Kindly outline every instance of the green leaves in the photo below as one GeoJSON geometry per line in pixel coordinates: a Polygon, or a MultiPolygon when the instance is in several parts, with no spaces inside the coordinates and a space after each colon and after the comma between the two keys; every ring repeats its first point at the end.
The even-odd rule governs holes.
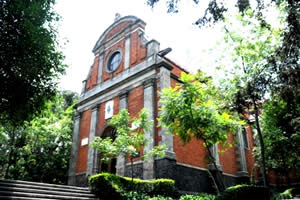
{"type": "Polygon", "coordinates": [[[57,15],[52,8],[55,2],[54,0],[47,0],[17,1],[7,0],[0,2],[0,61],[1,65],[0,72],[0,79],[2,84],[2,88],[0,92],[0,117],[2,126],[9,123],[13,125],[22,125],[24,121],[33,119],[34,115],[42,110],[46,101],[56,95],[57,78],[65,72],[66,65],[63,64],[64,55],[58,49],[58,45],[56,36],[57,32],[53,23],[59,19],[57,15]]]}
{"type": "Polygon", "coordinates": [[[234,130],[243,123],[238,120],[236,120],[234,116],[225,111],[223,101],[219,92],[214,86],[211,79],[200,72],[194,75],[182,73],[181,79],[182,83],[173,88],[164,89],[161,94],[162,111],[159,120],[162,126],[168,128],[169,132],[179,135],[180,139],[185,143],[189,142],[192,137],[196,137],[198,139],[203,140],[210,146],[218,142],[226,140],[228,132],[234,130]]]}
{"type": "Polygon", "coordinates": [[[41,113],[41,114],[30,121],[25,123],[23,127],[17,127],[15,136],[13,138],[12,130],[4,126],[0,132],[7,140],[5,146],[1,141],[0,152],[7,152],[4,154],[0,154],[0,169],[4,172],[0,176],[3,177],[7,166],[10,164],[8,178],[53,183],[67,183],[67,172],[72,140],[72,120],[75,113],[74,105],[77,95],[72,93],[72,100],[68,99],[68,102],[65,101],[66,94],[71,92],[61,92],[61,94],[57,94],[52,100],[47,102],[45,108],[41,113]],[[9,162],[9,152],[11,153],[11,159],[9,162]],[[6,159],[2,160],[4,156],[6,159]]]}
{"type": "MultiPolygon", "coordinates": [[[[151,130],[153,125],[152,120],[149,120],[149,113],[144,107],[139,113],[137,118],[131,118],[129,114],[127,109],[121,110],[118,114],[113,116],[111,120],[109,121],[109,125],[116,129],[117,134],[114,140],[108,137],[104,138],[97,138],[90,144],[95,148],[96,148],[102,157],[101,158],[104,162],[108,162],[110,159],[121,155],[125,157],[128,155],[131,157],[137,156],[140,149],[149,142],[145,138],[145,133],[151,130]]],[[[153,151],[145,152],[143,159],[149,160],[150,156],[159,156],[163,155],[165,147],[161,146],[158,146],[153,149],[153,151]]]]}

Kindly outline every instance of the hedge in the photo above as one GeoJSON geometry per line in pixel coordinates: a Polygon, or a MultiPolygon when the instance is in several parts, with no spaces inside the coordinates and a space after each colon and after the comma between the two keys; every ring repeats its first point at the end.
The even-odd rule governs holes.
{"type": "Polygon", "coordinates": [[[131,178],[116,176],[118,175],[107,173],[99,173],[101,174],[94,175],[89,178],[89,182],[92,192],[102,199],[116,199],[114,200],[123,199],[127,198],[123,198],[128,192],[133,191],[151,196],[173,196],[175,189],[175,181],[170,179],[165,179],[147,180],[135,179],[131,180],[131,178]]]}
{"type": "Polygon", "coordinates": [[[270,198],[270,193],[269,189],[266,188],[261,186],[247,185],[237,185],[228,188],[220,194],[217,198],[217,200],[269,200],[270,198]]]}

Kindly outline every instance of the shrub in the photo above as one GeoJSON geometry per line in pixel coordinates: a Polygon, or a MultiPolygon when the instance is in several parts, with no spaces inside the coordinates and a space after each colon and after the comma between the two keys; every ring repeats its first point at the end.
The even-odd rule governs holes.
{"type": "Polygon", "coordinates": [[[156,196],[156,197],[150,198],[147,200],[174,200],[170,197],[156,196]]]}
{"type": "Polygon", "coordinates": [[[269,200],[270,198],[270,193],[268,189],[264,187],[251,185],[238,185],[227,188],[225,191],[224,191],[218,196],[217,196],[216,200],[261,200],[269,200]]]}
{"type": "Polygon", "coordinates": [[[201,194],[195,195],[184,195],[180,197],[180,200],[214,200],[217,198],[215,197],[217,196],[208,194],[202,193],[201,194]]]}
{"type": "Polygon", "coordinates": [[[289,188],[291,189],[288,189],[281,193],[276,193],[273,195],[273,199],[275,200],[288,199],[292,199],[293,197],[293,193],[292,195],[293,188],[289,188]]]}
{"type": "Polygon", "coordinates": [[[134,191],[129,191],[131,192],[126,192],[122,194],[122,198],[125,200],[148,200],[150,197],[143,193],[139,193],[134,191]]]}
{"type": "Polygon", "coordinates": [[[100,199],[111,199],[118,200],[122,199],[121,193],[123,192],[122,188],[120,186],[120,177],[117,176],[112,174],[106,173],[102,173],[100,174],[94,175],[89,178],[89,180],[91,191],[97,196],[102,198],[100,199]]]}
{"type": "MultiPolygon", "coordinates": [[[[128,195],[135,195],[134,191],[140,194],[144,194],[150,196],[159,196],[157,195],[166,196],[171,196],[174,194],[175,186],[175,182],[170,179],[165,179],[147,180],[135,179],[131,180],[131,178],[121,177],[114,174],[105,173],[101,173],[90,177],[89,181],[92,192],[102,199],[126,199],[128,195]]],[[[134,199],[143,199],[141,197],[134,199]]]]}

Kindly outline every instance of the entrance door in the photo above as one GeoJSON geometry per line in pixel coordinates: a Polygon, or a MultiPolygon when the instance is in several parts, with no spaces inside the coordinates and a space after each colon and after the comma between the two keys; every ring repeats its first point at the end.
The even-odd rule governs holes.
{"type": "MultiPolygon", "coordinates": [[[[117,159],[115,158],[111,159],[108,163],[103,163],[105,162],[101,161],[101,155],[99,155],[100,160],[99,167],[99,172],[106,172],[114,174],[116,173],[116,167],[117,159]]],[[[104,131],[102,135],[102,138],[111,137],[114,141],[116,137],[116,130],[111,127],[107,127],[104,131]]]]}

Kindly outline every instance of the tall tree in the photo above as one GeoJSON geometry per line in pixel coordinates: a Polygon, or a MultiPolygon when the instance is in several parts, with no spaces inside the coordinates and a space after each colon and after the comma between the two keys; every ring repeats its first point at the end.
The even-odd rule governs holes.
{"type": "Polygon", "coordinates": [[[211,146],[215,144],[226,141],[229,132],[235,132],[238,127],[241,126],[242,122],[224,110],[224,102],[221,98],[219,91],[213,84],[211,78],[207,77],[199,71],[196,75],[182,73],[180,80],[182,82],[174,88],[163,89],[161,97],[162,111],[159,120],[162,125],[167,128],[169,132],[175,135],[178,135],[181,141],[188,143],[192,137],[202,141],[207,151],[209,160],[214,166],[217,171],[218,180],[220,181],[221,186],[215,186],[218,191],[225,189],[217,167],[215,159],[210,149],[211,146]]]}
{"type": "Polygon", "coordinates": [[[0,152],[7,152],[0,155],[0,176],[13,179],[53,183],[67,183],[68,158],[70,154],[72,139],[72,120],[75,112],[74,105],[77,100],[77,95],[68,91],[57,94],[51,101],[47,101],[46,105],[42,112],[32,120],[24,123],[24,125],[15,129],[16,134],[15,138],[10,138],[9,135],[10,130],[6,130],[5,127],[1,127],[0,138],[2,134],[7,143],[0,144],[0,152]],[[14,146],[11,147],[8,145],[12,139],[14,139],[14,146]],[[11,151],[11,158],[9,163],[8,155],[11,151]]]}
{"type": "Polygon", "coordinates": [[[33,116],[33,114],[40,111],[46,101],[51,97],[55,95],[56,85],[56,81],[59,76],[64,73],[66,66],[62,64],[64,57],[58,49],[57,32],[54,23],[59,20],[58,15],[54,12],[53,7],[55,0],[36,0],[26,1],[2,0],[0,3],[0,77],[1,84],[0,97],[0,124],[10,124],[13,128],[21,124],[26,120],[30,120],[33,116]]]}
{"type": "MultiPolygon", "coordinates": [[[[262,120],[263,140],[264,138],[265,145],[266,167],[271,170],[273,170],[279,175],[286,177],[287,183],[290,184],[291,180],[290,174],[292,171],[300,168],[300,127],[293,124],[290,118],[290,113],[287,102],[286,102],[278,97],[273,97],[272,99],[265,103],[263,107],[262,120]]],[[[259,150],[259,146],[257,151],[255,151],[257,157],[261,157],[259,150]]],[[[296,111],[296,112],[300,113],[300,102],[296,111]]],[[[298,177],[293,177],[300,179],[299,175],[298,177]]]]}
{"type": "MultiPolygon", "coordinates": [[[[250,115],[254,116],[255,122],[255,127],[257,131],[259,141],[261,158],[260,163],[263,174],[264,185],[267,186],[268,184],[266,172],[263,134],[261,130],[259,116],[261,112],[261,106],[267,97],[270,91],[270,87],[276,79],[274,79],[273,67],[268,62],[269,57],[274,53],[279,45],[280,39],[280,29],[271,27],[272,26],[263,27],[260,25],[260,21],[256,19],[254,10],[248,9],[243,16],[239,14],[235,18],[231,18],[228,23],[224,26],[225,32],[224,40],[227,44],[225,48],[227,48],[227,53],[230,52],[232,66],[227,72],[228,76],[222,78],[220,86],[224,92],[224,98],[228,100],[229,104],[232,109],[245,116],[250,115]]],[[[224,59],[218,64],[223,65],[224,59]]]]}

